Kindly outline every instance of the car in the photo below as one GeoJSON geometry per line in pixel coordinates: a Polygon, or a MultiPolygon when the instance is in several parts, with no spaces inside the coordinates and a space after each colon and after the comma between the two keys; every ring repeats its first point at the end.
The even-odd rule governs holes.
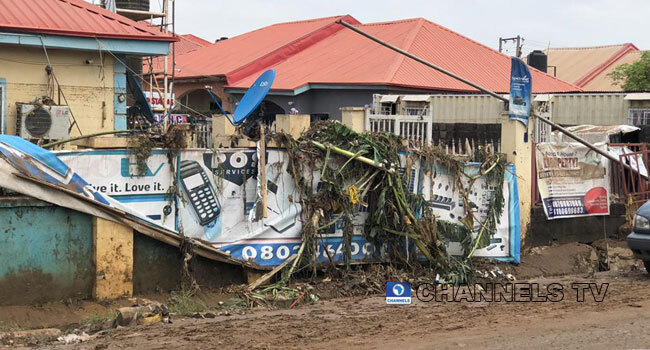
{"type": "Polygon", "coordinates": [[[642,260],[647,271],[650,273],[650,201],[648,201],[638,209],[634,218],[634,226],[632,232],[627,237],[627,244],[634,254],[636,258],[642,260]]]}

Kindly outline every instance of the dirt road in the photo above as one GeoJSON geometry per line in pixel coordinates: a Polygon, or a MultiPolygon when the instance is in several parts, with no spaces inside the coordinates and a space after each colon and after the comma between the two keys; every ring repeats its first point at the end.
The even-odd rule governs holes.
{"type": "Polygon", "coordinates": [[[507,349],[536,348],[638,349],[650,347],[650,316],[650,280],[644,271],[628,273],[599,273],[593,277],[577,275],[534,280],[542,284],[559,283],[564,285],[564,301],[539,303],[525,302],[510,303],[470,302],[420,302],[416,300],[409,306],[388,306],[382,296],[348,298],[323,301],[294,310],[263,311],[242,315],[222,316],[212,319],[175,319],[173,324],[163,324],[117,329],[82,344],[70,345],[55,345],[57,349],[122,349],[127,348],[150,349],[200,348],[239,349],[343,349],[348,348],[371,349],[419,349],[472,348],[507,349]],[[604,302],[596,303],[588,292],[584,303],[576,302],[576,295],[569,285],[574,282],[610,282],[604,302]]]}

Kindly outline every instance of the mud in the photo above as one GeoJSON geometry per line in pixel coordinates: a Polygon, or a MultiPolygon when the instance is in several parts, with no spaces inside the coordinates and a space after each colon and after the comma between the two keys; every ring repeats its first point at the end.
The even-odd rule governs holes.
{"type": "Polygon", "coordinates": [[[485,348],[490,349],[551,348],[582,348],[599,349],[622,348],[646,348],[650,337],[647,333],[650,322],[646,315],[650,309],[650,280],[644,272],[639,271],[631,273],[596,273],[594,277],[587,278],[579,275],[534,280],[541,284],[560,283],[566,286],[564,299],[559,302],[532,303],[442,302],[423,303],[416,300],[409,306],[388,306],[382,296],[344,298],[320,302],[297,309],[255,312],[243,315],[221,316],[211,319],[176,319],[173,324],[161,324],[112,330],[85,343],[73,345],[54,345],[56,349],[118,349],[127,348],[150,349],[196,348],[251,349],[342,349],[346,348],[377,349],[485,348]],[[574,282],[610,282],[604,301],[599,303],[588,298],[583,302],[577,302],[569,285],[574,282]]]}
{"type": "Polygon", "coordinates": [[[88,298],[91,294],[92,290],[92,280],[89,278],[76,278],[71,283],[63,278],[64,282],[60,283],[58,276],[52,274],[46,273],[39,269],[31,268],[33,269],[22,269],[18,271],[6,274],[0,281],[0,305],[41,304],[53,300],[88,298]]]}
{"type": "MultiPolygon", "coordinates": [[[[556,282],[564,287],[563,299],[558,302],[421,302],[413,294],[413,304],[404,306],[386,305],[382,287],[375,285],[373,276],[387,271],[368,268],[363,275],[346,283],[339,280],[321,279],[314,287],[322,301],[300,304],[297,308],[272,310],[240,308],[226,310],[219,302],[228,302],[235,294],[236,289],[224,288],[215,292],[202,292],[197,298],[210,308],[213,318],[200,319],[172,316],[173,324],[159,324],[105,330],[94,334],[88,342],[67,345],[57,342],[30,344],[37,347],[61,349],[172,349],[176,348],[265,349],[387,349],[476,348],[499,349],[542,348],[579,348],[600,349],[623,348],[646,348],[650,340],[647,330],[650,325],[650,279],[645,270],[635,267],[634,260],[616,271],[598,272],[600,244],[592,246],[577,243],[533,249],[524,256],[524,263],[517,267],[491,262],[486,266],[517,274],[518,282],[524,282],[522,276],[529,274],[528,282],[545,286],[556,282]],[[609,283],[603,302],[596,302],[588,292],[583,302],[578,302],[576,291],[571,288],[572,283],[609,283]],[[364,296],[340,297],[352,291],[364,291],[364,296]]],[[[69,323],[83,324],[90,318],[109,314],[121,306],[128,306],[133,300],[123,299],[105,304],[86,302],[24,307],[0,307],[0,331],[8,327],[31,328],[59,326],[67,332],[80,327],[69,323]]],[[[147,299],[166,301],[169,293],[146,294],[147,299]]],[[[620,247],[623,255],[621,243],[610,244],[610,256],[620,247]]]]}

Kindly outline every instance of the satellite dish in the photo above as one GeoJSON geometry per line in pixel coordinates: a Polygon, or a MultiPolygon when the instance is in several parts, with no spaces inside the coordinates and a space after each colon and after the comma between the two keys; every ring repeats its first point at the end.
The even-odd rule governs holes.
{"type": "Polygon", "coordinates": [[[261,74],[244,95],[232,116],[232,120],[222,108],[218,101],[210,89],[207,89],[213,100],[232,124],[236,126],[239,125],[254,112],[267,95],[274,81],[276,72],[272,68],[261,74]]]}
{"type": "Polygon", "coordinates": [[[135,104],[139,107],[141,114],[151,123],[155,122],[154,114],[148,102],[140,84],[133,73],[127,70],[126,74],[128,87],[132,94],[135,100],[135,104]]]}

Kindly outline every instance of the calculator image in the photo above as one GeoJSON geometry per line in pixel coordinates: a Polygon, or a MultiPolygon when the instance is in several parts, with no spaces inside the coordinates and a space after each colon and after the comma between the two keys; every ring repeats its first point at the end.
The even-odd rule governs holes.
{"type": "Polygon", "coordinates": [[[195,161],[185,160],[180,163],[180,178],[185,195],[191,204],[201,226],[204,226],[213,221],[219,216],[221,208],[218,199],[206,173],[199,163],[195,161]]]}

